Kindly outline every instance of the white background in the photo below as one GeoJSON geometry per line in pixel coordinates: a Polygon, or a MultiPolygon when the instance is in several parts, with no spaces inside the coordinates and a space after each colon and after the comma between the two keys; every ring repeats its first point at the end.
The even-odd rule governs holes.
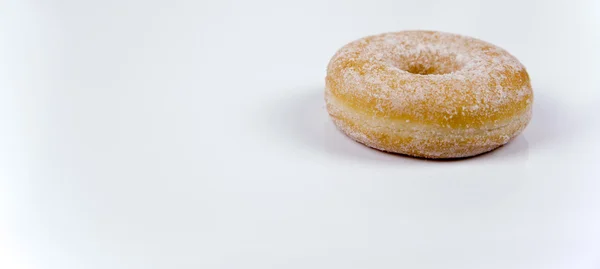
{"type": "Polygon", "coordinates": [[[600,1],[515,0],[501,1],[438,0],[408,1],[307,1],[59,0],[0,0],[0,268],[25,269],[279,268],[344,269],[361,268],[600,269],[600,171],[598,158],[600,130],[597,109],[600,99],[600,1]],[[409,29],[440,30],[478,37],[507,49],[528,68],[535,92],[534,118],[524,133],[508,145],[484,156],[456,161],[428,161],[381,153],[352,142],[335,129],[325,112],[323,98],[325,68],[332,54],[343,45],[365,35],[409,29]]]}

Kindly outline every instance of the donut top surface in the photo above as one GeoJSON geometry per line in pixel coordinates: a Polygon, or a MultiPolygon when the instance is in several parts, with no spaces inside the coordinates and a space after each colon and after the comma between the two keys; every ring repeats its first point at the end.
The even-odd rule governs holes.
{"type": "Polygon", "coordinates": [[[494,128],[504,125],[514,117],[530,110],[533,96],[529,77],[523,65],[513,56],[506,51],[492,44],[473,38],[448,33],[425,31],[405,31],[371,36],[350,43],[341,48],[330,61],[327,70],[326,84],[328,92],[354,109],[376,116],[450,128],[494,128]]]}

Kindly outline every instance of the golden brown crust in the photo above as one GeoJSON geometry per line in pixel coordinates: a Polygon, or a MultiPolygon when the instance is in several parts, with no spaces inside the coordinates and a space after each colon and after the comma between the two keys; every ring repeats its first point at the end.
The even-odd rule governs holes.
{"type": "Polygon", "coordinates": [[[408,31],[367,37],[348,44],[338,51],[329,63],[326,81],[326,98],[328,110],[337,126],[352,138],[369,146],[382,150],[429,158],[443,158],[472,156],[500,146],[520,132],[529,123],[533,96],[528,75],[524,67],[509,53],[491,44],[475,39],[446,33],[422,31],[408,31]]]}

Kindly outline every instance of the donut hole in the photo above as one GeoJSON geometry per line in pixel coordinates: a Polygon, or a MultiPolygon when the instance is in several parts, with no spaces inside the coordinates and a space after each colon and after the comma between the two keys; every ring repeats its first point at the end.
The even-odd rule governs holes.
{"type": "Polygon", "coordinates": [[[417,54],[413,54],[400,58],[397,63],[396,67],[412,74],[425,75],[436,75],[449,74],[460,70],[464,65],[464,63],[458,59],[457,55],[453,53],[443,53],[432,51],[424,51],[417,54]]]}

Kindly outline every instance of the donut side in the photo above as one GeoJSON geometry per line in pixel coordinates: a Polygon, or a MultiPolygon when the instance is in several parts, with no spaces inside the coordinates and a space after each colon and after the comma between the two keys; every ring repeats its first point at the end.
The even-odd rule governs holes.
{"type": "Polygon", "coordinates": [[[531,108],[530,104],[521,114],[516,115],[501,126],[491,126],[487,128],[441,128],[437,126],[379,116],[355,109],[342,99],[335,97],[327,87],[325,93],[326,108],[335,125],[347,136],[367,146],[383,151],[408,155],[418,157],[435,159],[442,158],[460,158],[473,156],[493,150],[505,144],[522,132],[531,118],[531,108]]]}

